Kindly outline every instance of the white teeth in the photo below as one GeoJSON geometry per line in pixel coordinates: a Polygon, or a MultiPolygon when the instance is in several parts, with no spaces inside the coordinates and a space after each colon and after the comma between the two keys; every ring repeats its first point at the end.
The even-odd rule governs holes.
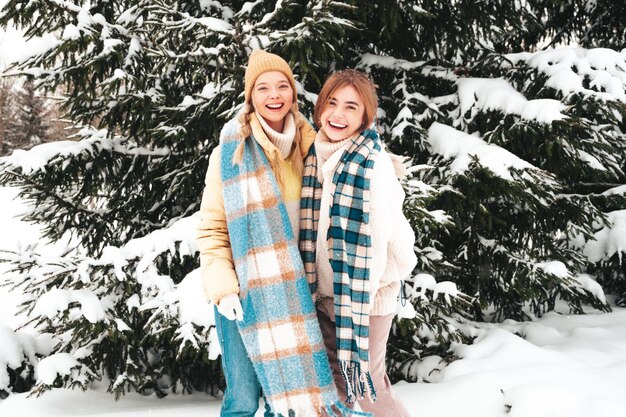
{"type": "Polygon", "coordinates": [[[330,122],[328,122],[332,127],[339,128],[344,128],[348,126],[346,125],[340,124],[328,121],[330,122]]]}
{"type": "Polygon", "coordinates": [[[283,104],[269,104],[271,105],[266,105],[266,107],[273,109],[278,109],[282,108],[283,104]]]}

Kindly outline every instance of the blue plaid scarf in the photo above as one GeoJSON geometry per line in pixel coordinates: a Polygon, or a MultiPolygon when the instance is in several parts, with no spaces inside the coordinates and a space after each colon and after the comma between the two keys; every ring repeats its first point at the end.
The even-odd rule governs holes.
{"type": "MultiPolygon", "coordinates": [[[[346,383],[347,401],[351,403],[367,394],[375,402],[376,396],[369,369],[369,325],[370,299],[369,266],[371,239],[369,224],[370,182],[375,161],[381,149],[379,137],[375,130],[366,130],[349,144],[343,152],[333,177],[330,194],[334,197],[330,209],[330,222],[327,237],[330,263],[333,271],[334,303],[338,361],[346,383]]],[[[314,144],[305,161],[302,192],[300,226],[300,249],[311,293],[316,294],[316,245],[322,187],[317,176],[318,163],[314,144]]]]}
{"type": "Polygon", "coordinates": [[[248,354],[252,362],[265,396],[273,411],[282,415],[319,416],[324,411],[331,416],[336,416],[332,406],[343,415],[368,415],[349,410],[341,405],[334,384],[314,307],[308,287],[301,258],[277,181],[262,148],[252,136],[246,139],[242,162],[236,165],[232,162],[234,151],[240,142],[238,122],[232,120],[224,127],[221,137],[221,171],[226,218],[235,267],[240,286],[240,297],[244,313],[244,320],[237,323],[248,354]]]}

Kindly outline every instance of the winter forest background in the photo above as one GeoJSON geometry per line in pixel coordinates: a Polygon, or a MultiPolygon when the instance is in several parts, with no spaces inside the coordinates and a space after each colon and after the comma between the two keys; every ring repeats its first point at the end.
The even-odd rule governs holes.
{"type": "Polygon", "coordinates": [[[4,0],[0,24],[19,28],[39,46],[8,69],[0,83],[0,136],[13,144],[47,141],[34,127],[64,140],[15,151],[0,160],[0,186],[18,187],[19,197],[30,204],[23,218],[40,225],[47,240],[64,248],[54,256],[36,244],[0,252],[8,271],[0,279],[23,295],[24,330],[3,328],[5,344],[0,345],[0,393],[40,392],[61,387],[87,387],[101,380],[116,397],[127,393],[218,392],[223,386],[211,311],[199,294],[198,253],[194,238],[205,170],[221,128],[241,107],[245,65],[251,49],[264,48],[288,59],[297,77],[301,110],[309,119],[321,84],[332,70],[353,67],[367,71],[379,87],[378,127],[391,150],[407,157],[411,175],[404,185],[407,193],[405,211],[416,231],[419,265],[405,284],[407,299],[393,328],[389,348],[389,373],[395,381],[429,381],[419,366],[433,357],[439,369],[459,359],[455,345],[471,345],[483,324],[533,321],[554,310],[565,314],[606,313],[626,305],[626,4],[610,0],[374,1],[286,0],[282,1],[44,0],[4,0]],[[6,89],[14,77],[22,81],[18,89],[6,89]],[[41,103],[43,95],[53,99],[55,106],[41,103]]]}

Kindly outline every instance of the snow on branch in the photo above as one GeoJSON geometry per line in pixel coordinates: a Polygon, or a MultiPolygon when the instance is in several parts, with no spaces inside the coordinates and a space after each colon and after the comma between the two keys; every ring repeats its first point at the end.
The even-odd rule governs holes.
{"type": "Polygon", "coordinates": [[[216,33],[230,35],[235,35],[235,30],[231,24],[223,20],[212,17],[203,17],[197,18],[192,16],[187,13],[180,12],[178,15],[181,19],[176,21],[167,21],[164,25],[171,30],[195,30],[204,29],[216,33]]]}
{"type": "Polygon", "coordinates": [[[58,375],[62,376],[71,374],[73,369],[81,366],[74,356],[68,353],[56,353],[41,360],[37,366],[38,382],[49,385],[53,385],[58,375]]]}
{"type": "Polygon", "coordinates": [[[591,95],[604,100],[618,100],[626,103],[626,49],[620,52],[604,48],[587,49],[579,48],[560,48],[532,53],[520,53],[504,55],[514,64],[524,60],[529,66],[537,69],[549,77],[545,85],[560,91],[564,96],[574,93],[582,93],[586,95],[591,95]]]}
{"type": "Polygon", "coordinates": [[[558,100],[548,99],[542,99],[528,100],[506,80],[501,78],[496,79],[480,78],[464,78],[457,81],[461,115],[471,110],[472,117],[479,111],[495,110],[507,114],[513,114],[527,120],[533,120],[544,123],[550,123],[556,120],[561,120],[568,117],[561,113],[567,107],[558,100]]]}
{"type": "Polygon", "coordinates": [[[55,286],[39,293],[33,307],[32,316],[44,317],[53,322],[61,318],[64,311],[72,310],[69,320],[86,320],[91,323],[116,321],[114,308],[119,295],[105,293],[102,288],[102,273],[108,276],[105,280],[123,282],[133,278],[142,287],[141,296],[135,295],[127,300],[128,308],[153,311],[153,318],[162,315],[179,317],[181,327],[178,331],[182,349],[186,340],[195,345],[200,336],[194,338],[194,325],[209,328],[213,323],[208,302],[203,294],[199,268],[187,275],[180,284],[176,285],[170,276],[159,273],[157,266],[158,258],[165,253],[193,256],[198,250],[195,235],[199,217],[197,213],[189,217],[177,221],[169,227],[157,230],[143,237],[133,239],[121,247],[107,246],[99,258],[80,256],[59,258],[36,254],[31,251],[4,255],[6,260],[17,264],[26,262],[36,265],[35,269],[12,281],[15,286],[26,284],[36,277],[37,285],[57,276],[69,274],[72,279],[64,281],[63,288],[55,286]],[[129,263],[135,263],[135,268],[128,269],[129,263]]]}
{"type": "Polygon", "coordinates": [[[135,156],[165,156],[171,153],[169,148],[151,149],[138,146],[123,137],[108,138],[106,129],[97,130],[89,127],[80,130],[75,136],[82,137],[81,141],[72,141],[68,140],[41,144],[34,147],[29,150],[16,150],[9,156],[0,158],[0,165],[17,167],[21,168],[23,174],[28,175],[43,169],[55,159],[63,159],[85,153],[93,155],[104,150],[119,154],[135,156]]]}
{"type": "Polygon", "coordinates": [[[26,364],[34,365],[38,362],[37,356],[49,355],[56,343],[50,334],[34,336],[25,332],[17,332],[6,326],[0,324],[0,391],[11,391],[11,383],[13,382],[8,371],[11,369],[17,374],[19,374],[18,378],[25,379],[32,377],[31,373],[26,364]]]}
{"type": "Polygon", "coordinates": [[[585,274],[579,274],[574,276],[574,280],[585,290],[589,292],[595,296],[599,301],[605,304],[607,304],[606,295],[602,287],[591,275],[585,274]]]}
{"type": "Polygon", "coordinates": [[[426,298],[426,291],[431,291],[433,295],[432,298],[435,299],[441,295],[447,304],[450,304],[452,299],[457,297],[462,298],[468,298],[467,296],[459,291],[455,283],[448,281],[436,282],[435,278],[432,275],[424,273],[418,273],[413,279],[413,285],[410,291],[407,295],[411,297],[419,297],[423,299],[426,298]]]}
{"type": "Polygon", "coordinates": [[[626,195],[626,185],[619,185],[621,186],[614,187],[607,190],[602,193],[602,195],[608,196],[613,195],[626,195]]]}
{"type": "Polygon", "coordinates": [[[242,5],[240,9],[236,14],[235,12],[235,16],[240,17],[242,17],[246,15],[249,15],[255,7],[263,3],[263,0],[258,0],[251,2],[247,2],[242,5]]]}
{"type": "Polygon", "coordinates": [[[357,67],[362,68],[378,67],[393,70],[408,71],[406,72],[417,71],[426,76],[430,75],[441,79],[445,79],[451,81],[456,81],[459,77],[454,73],[452,69],[439,66],[428,65],[426,61],[410,61],[393,57],[367,53],[362,55],[357,67]]]}
{"type": "Polygon", "coordinates": [[[51,2],[56,4],[62,8],[66,10],[78,13],[82,10],[82,8],[76,4],[72,2],[63,0],[51,0],[51,2]]]}
{"type": "MultiPolygon", "coordinates": [[[[280,0],[276,1],[275,6],[273,11],[265,14],[262,19],[253,25],[252,24],[252,28],[258,28],[270,23],[284,6],[283,4],[283,0],[280,0]]],[[[286,3],[289,4],[289,2],[286,3]]]]}
{"type": "Polygon", "coordinates": [[[626,252],[626,209],[614,211],[607,213],[608,226],[606,226],[594,234],[594,240],[589,240],[584,247],[584,253],[591,263],[600,262],[609,259],[616,253],[620,261],[626,252]]]}
{"type": "Polygon", "coordinates": [[[58,313],[69,309],[70,303],[78,303],[80,306],[80,314],[91,323],[96,323],[101,321],[108,322],[106,318],[106,311],[113,308],[113,304],[110,300],[105,298],[101,299],[92,291],[86,289],[74,290],[70,290],[53,288],[41,296],[36,303],[32,313],[37,316],[41,315],[53,319],[58,313]]]}
{"type": "Polygon", "coordinates": [[[108,264],[123,266],[127,261],[138,258],[142,259],[138,268],[139,271],[155,258],[160,254],[166,251],[175,251],[176,244],[181,243],[178,252],[182,255],[189,255],[194,253],[198,250],[195,236],[196,230],[196,226],[199,221],[199,213],[193,215],[179,220],[166,228],[156,230],[140,238],[133,239],[121,247],[108,246],[103,251],[102,257],[97,261],[97,265],[108,264]]]}
{"type": "Polygon", "coordinates": [[[454,159],[451,166],[452,172],[461,174],[468,170],[473,157],[477,158],[480,164],[491,171],[496,175],[506,180],[513,180],[510,169],[539,171],[539,169],[508,151],[494,144],[489,144],[479,137],[466,133],[436,122],[428,129],[428,142],[433,152],[447,159],[454,159]]]}
{"type": "MultiPolygon", "coordinates": [[[[177,286],[169,276],[159,274],[155,264],[156,258],[165,252],[177,253],[181,256],[192,255],[198,251],[195,235],[199,217],[199,212],[189,217],[179,220],[167,228],[157,230],[141,238],[134,239],[121,247],[106,247],[98,260],[87,260],[79,268],[82,274],[88,274],[92,266],[112,265],[117,278],[121,281],[127,279],[123,268],[132,260],[138,260],[135,274],[137,281],[142,287],[142,301],[137,307],[141,310],[154,310],[153,318],[165,314],[178,315],[180,325],[176,331],[181,350],[188,342],[197,348],[201,338],[194,326],[198,326],[208,329],[214,322],[213,314],[202,288],[200,269],[193,270],[177,286]]],[[[219,354],[218,343],[210,343],[209,357],[214,360],[219,354]]]]}
{"type": "Polygon", "coordinates": [[[425,61],[417,61],[413,62],[388,56],[384,56],[367,53],[362,55],[358,67],[380,67],[390,69],[415,70],[419,69],[425,65],[425,61]]]}
{"type": "Polygon", "coordinates": [[[602,288],[589,274],[579,274],[573,275],[562,261],[553,261],[540,262],[533,265],[533,270],[541,270],[543,273],[554,276],[561,279],[572,279],[574,286],[570,288],[580,291],[584,290],[589,292],[601,302],[606,304],[606,297],[602,288]]]}

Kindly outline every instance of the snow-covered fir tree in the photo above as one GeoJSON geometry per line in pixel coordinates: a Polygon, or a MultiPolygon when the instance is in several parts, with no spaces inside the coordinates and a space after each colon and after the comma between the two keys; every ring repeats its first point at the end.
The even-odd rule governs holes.
{"type": "MultiPolygon", "coordinates": [[[[623,52],[600,49],[589,51],[589,62],[599,72],[581,73],[570,89],[555,91],[548,76],[542,75],[535,62],[561,56],[561,52],[547,52],[528,65],[518,59],[513,66],[506,54],[556,42],[580,40],[583,45],[600,46],[609,33],[624,29],[624,23],[613,20],[604,33],[591,16],[610,16],[616,5],[599,2],[557,2],[548,6],[545,2],[414,2],[389,2],[388,8],[373,4],[360,8],[367,22],[357,65],[371,72],[381,88],[381,111],[380,119],[395,151],[411,156],[420,167],[418,180],[423,190],[431,190],[429,199],[420,199],[430,213],[444,212],[449,227],[422,225],[415,227],[419,248],[431,250],[432,268],[426,269],[440,280],[450,279],[475,300],[469,313],[479,319],[527,318],[527,314],[540,314],[555,307],[557,299],[565,299],[573,311],[580,312],[584,303],[605,311],[609,306],[595,279],[603,280],[598,274],[588,275],[599,259],[591,259],[573,243],[579,239],[586,243],[605,222],[604,206],[595,204],[595,191],[579,189],[590,180],[614,186],[624,183],[623,95],[624,83],[623,52]],[[565,154],[556,155],[540,144],[554,142],[574,148],[565,154]],[[590,159],[606,157],[606,172],[591,166],[590,159]],[[550,120],[558,108],[568,115],[550,120]],[[578,110],[568,113],[572,101],[579,101],[578,110]],[[509,71],[495,63],[509,61],[509,71]],[[613,85],[611,94],[591,94],[604,91],[613,85]],[[573,129],[579,133],[571,138],[567,136],[573,129]],[[588,157],[588,147],[593,147],[593,157],[588,157]]],[[[624,275],[619,238],[611,240],[609,256],[599,255],[614,285],[606,290],[617,293],[616,283],[623,282],[624,275]]],[[[399,321],[391,345],[407,336],[408,321],[399,321]]],[[[427,350],[422,349],[406,360],[407,366],[427,350]]],[[[609,228],[597,233],[616,235],[619,228],[609,228]]],[[[408,358],[406,346],[399,349],[400,357],[408,358]]],[[[612,204],[624,208],[625,201],[618,198],[612,204]]],[[[565,61],[553,69],[565,67],[572,62],[565,61]]],[[[586,55],[585,49],[573,53],[586,55]]]]}
{"type": "MultiPolygon", "coordinates": [[[[590,50],[587,58],[584,50],[561,50],[524,56],[528,61],[511,62],[521,57],[514,55],[492,55],[468,68],[466,75],[447,74],[452,95],[431,98],[431,109],[450,107],[433,118],[453,126],[455,130],[434,125],[428,130],[426,153],[439,168],[430,181],[445,182],[452,186],[434,204],[455,218],[456,228],[445,234],[446,258],[454,268],[444,267],[440,273],[455,277],[462,290],[476,297],[483,307],[475,311],[475,317],[482,319],[482,311],[488,304],[495,308],[496,318],[524,318],[525,303],[530,303],[535,315],[553,309],[557,298],[566,299],[573,311],[580,311],[583,301],[601,309],[608,309],[595,283],[580,274],[587,269],[585,256],[568,244],[579,235],[590,236],[603,216],[601,209],[590,200],[589,191],[593,183],[623,184],[624,145],[621,123],[624,108],[618,90],[600,99],[594,90],[584,91],[583,82],[585,75],[555,87],[556,78],[545,75],[572,66],[571,58],[579,54],[579,67],[601,67],[603,60],[623,62],[623,55],[613,51],[590,50]],[[539,170],[548,183],[525,175],[508,178],[509,184],[493,180],[507,178],[509,168],[539,170]],[[507,62],[499,65],[492,64],[493,59],[507,62]],[[466,133],[483,138],[483,144],[466,133]],[[450,162],[448,166],[440,164],[442,159],[450,162]],[[486,176],[478,172],[487,167],[486,176]],[[454,146],[455,137],[460,144],[454,146]]],[[[591,75],[601,90],[604,77],[612,76],[600,68],[591,75]]],[[[624,74],[620,64],[614,71],[624,74]]]]}
{"type": "Polygon", "coordinates": [[[55,340],[53,352],[29,356],[42,376],[37,391],[59,386],[88,387],[91,381],[104,378],[117,396],[129,390],[160,395],[173,391],[214,390],[221,385],[212,311],[201,295],[194,231],[208,158],[224,122],[236,114],[242,100],[244,66],[251,49],[262,47],[286,57],[296,72],[302,110],[309,116],[321,84],[330,70],[355,66],[369,72],[379,86],[381,134],[391,149],[412,159],[405,209],[417,235],[418,270],[404,285],[408,301],[390,339],[390,368],[394,378],[416,379],[415,365],[425,354],[445,355],[451,342],[463,340],[466,319],[521,319],[550,310],[561,297],[578,313],[585,303],[603,310],[609,307],[595,279],[600,276],[608,291],[624,291],[623,247],[613,232],[623,226],[625,53],[606,49],[574,49],[517,54],[554,42],[580,41],[582,46],[619,48],[619,39],[609,34],[624,29],[624,23],[609,16],[619,7],[609,2],[564,1],[462,2],[387,0],[376,2],[315,0],[190,2],[174,1],[111,0],[106,2],[9,0],[3,10],[0,23],[14,22],[30,36],[55,35],[46,52],[23,61],[11,71],[29,76],[36,88],[65,91],[64,107],[77,132],[67,142],[45,144],[1,160],[0,183],[22,187],[21,196],[34,207],[24,218],[42,224],[47,239],[67,244],[63,256],[52,256],[32,246],[1,255],[14,267],[7,280],[30,297],[23,308],[39,331],[55,340]],[[558,71],[569,69],[568,84],[556,82],[558,71]],[[593,237],[606,237],[603,248],[591,248],[593,237]]]}

